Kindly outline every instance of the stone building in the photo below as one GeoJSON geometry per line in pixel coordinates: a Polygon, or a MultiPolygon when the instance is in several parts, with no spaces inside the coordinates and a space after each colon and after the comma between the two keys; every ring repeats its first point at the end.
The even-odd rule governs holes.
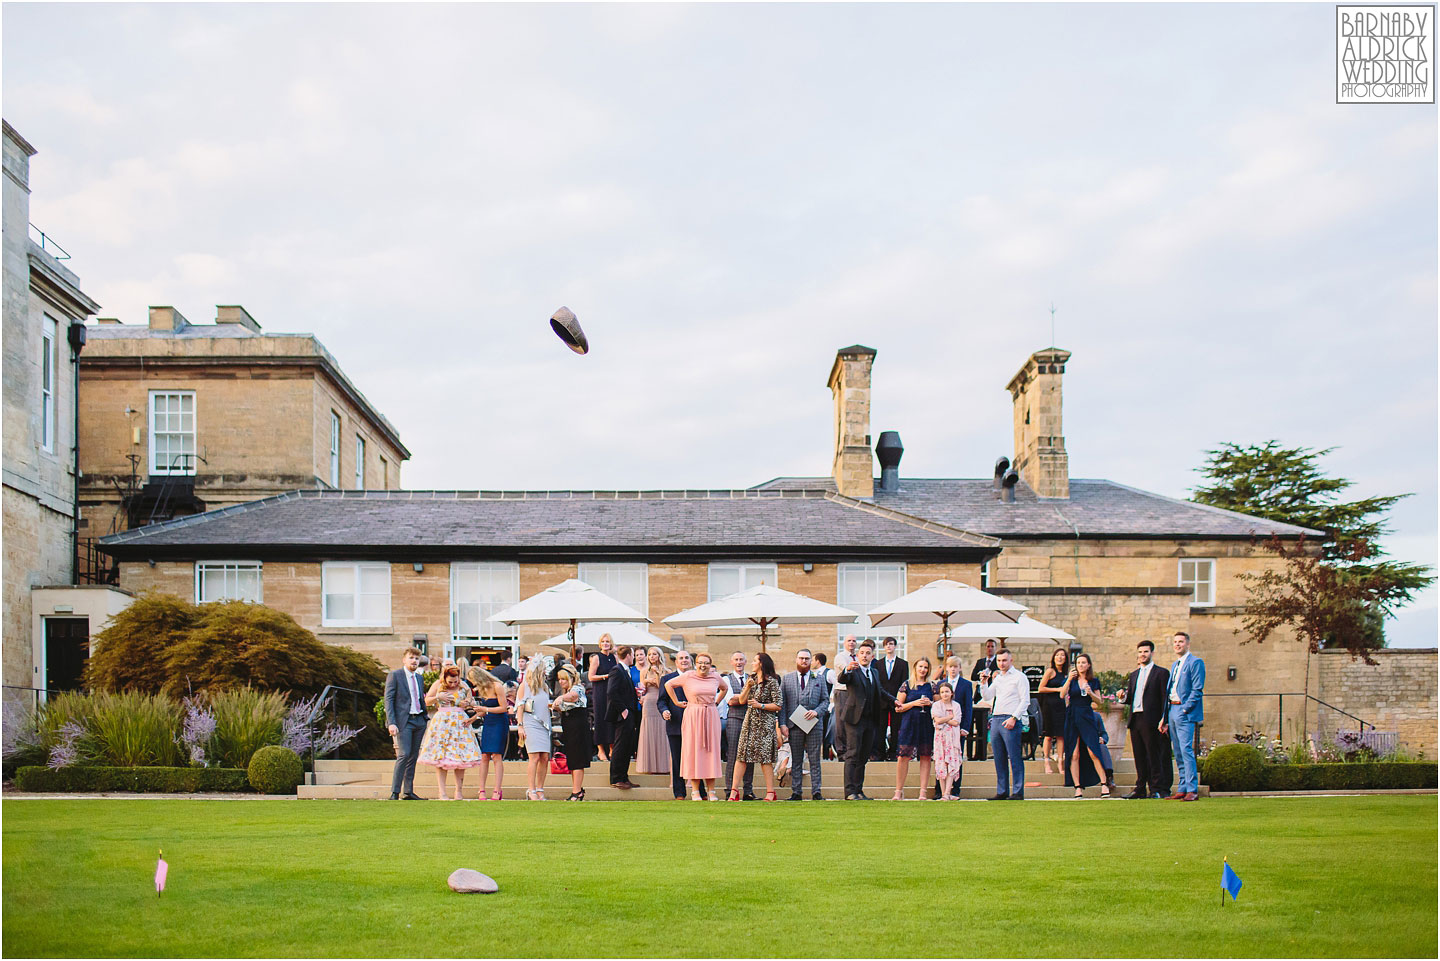
{"type": "MultiPolygon", "coordinates": [[[[579,577],[649,615],[663,637],[666,615],[762,582],[863,611],[942,576],[976,585],[1025,603],[1037,618],[1073,632],[1101,669],[1129,670],[1138,640],[1153,639],[1167,664],[1169,634],[1185,629],[1209,667],[1208,729],[1218,735],[1251,727],[1293,736],[1301,723],[1348,726],[1340,716],[1322,715],[1305,696],[1321,696],[1321,671],[1293,638],[1277,637],[1260,646],[1238,634],[1245,595],[1239,575],[1279,563],[1261,544],[1271,535],[1298,539],[1300,528],[1150,493],[1108,480],[1069,478],[1063,429],[1062,382],[1070,353],[1053,348],[1036,352],[1009,382],[1015,421],[1014,471],[1005,462],[992,478],[909,478],[901,475],[899,436],[881,437],[882,476],[875,478],[870,425],[871,370],[876,351],[858,345],[838,351],[828,381],[836,405],[832,475],[776,478],[744,491],[592,491],[366,492],[302,491],[107,537],[104,548],[118,559],[126,586],[163,588],[188,597],[217,570],[244,569],[262,586],[264,602],[288,611],[324,640],[354,645],[394,664],[403,646],[418,638],[432,651],[475,656],[505,647],[530,652],[560,626],[513,630],[487,623],[488,614],[569,577],[579,577]]],[[[781,628],[769,645],[783,665],[800,645],[832,651],[843,633],[883,635],[890,631],[816,626],[781,628]]],[[[723,654],[757,646],[754,629],[683,631],[685,646],[723,654]]],[[[907,654],[935,653],[935,630],[912,628],[898,635],[907,654]]],[[[1021,665],[1043,665],[1049,644],[1012,644],[1021,665]]]]}
{"type": "Polygon", "coordinates": [[[402,463],[410,456],[393,425],[361,394],[326,348],[311,334],[266,333],[242,306],[219,306],[214,324],[192,324],[173,307],[150,307],[148,326],[125,325],[106,317],[90,328],[90,344],[80,363],[80,444],[82,531],[91,537],[176,517],[232,506],[293,489],[398,490],[402,463]]]}
{"type": "Polygon", "coordinates": [[[75,535],[76,361],[85,344],[85,318],[99,309],[67,265],[69,254],[29,224],[29,168],[36,151],[7,121],[3,125],[3,593],[3,672],[6,700],[34,698],[33,690],[76,687],[92,627],[98,629],[127,595],[112,589],[77,589],[75,535]]]}

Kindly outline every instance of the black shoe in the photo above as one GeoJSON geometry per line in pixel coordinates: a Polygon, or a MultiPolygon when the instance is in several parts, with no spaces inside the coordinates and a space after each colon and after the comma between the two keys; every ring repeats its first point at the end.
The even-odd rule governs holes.
{"type": "Polygon", "coordinates": [[[866,800],[863,796],[859,794],[851,794],[846,796],[846,800],[851,801],[866,800]]]}
{"type": "Polygon", "coordinates": [[[791,801],[802,801],[804,797],[800,794],[793,794],[784,800],[791,801]]]}
{"type": "Polygon", "coordinates": [[[406,793],[403,797],[404,800],[423,800],[425,799],[413,793],[406,793]]]}
{"type": "Polygon", "coordinates": [[[1150,795],[1139,790],[1135,790],[1123,796],[1126,799],[1146,799],[1150,797],[1150,795]]]}
{"type": "Polygon", "coordinates": [[[873,799],[866,795],[862,791],[856,795],[856,798],[860,800],[864,800],[868,801],[873,799]]]}
{"type": "Polygon", "coordinates": [[[1163,799],[1167,796],[1158,791],[1149,795],[1150,799],[1163,799]]]}
{"type": "Polygon", "coordinates": [[[752,793],[747,793],[743,795],[742,800],[747,801],[756,801],[760,799],[752,793]]]}
{"type": "Polygon", "coordinates": [[[1008,795],[1000,794],[987,798],[986,800],[993,801],[1002,801],[1010,799],[1008,795]]]}
{"type": "Polygon", "coordinates": [[[400,795],[396,793],[392,793],[389,800],[400,800],[400,795]]]}
{"type": "Polygon", "coordinates": [[[1017,794],[1013,794],[1009,796],[1008,800],[1017,801],[1021,801],[1025,800],[1023,791],[1017,794]]]}
{"type": "Polygon", "coordinates": [[[816,801],[820,801],[824,800],[823,793],[818,792],[811,794],[811,800],[816,801]]]}

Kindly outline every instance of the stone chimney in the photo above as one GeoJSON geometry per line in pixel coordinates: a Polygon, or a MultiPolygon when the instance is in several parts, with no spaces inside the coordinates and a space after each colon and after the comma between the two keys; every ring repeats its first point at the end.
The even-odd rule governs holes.
{"type": "Polygon", "coordinates": [[[179,331],[190,325],[178,310],[170,306],[149,306],[149,329],[159,331],[179,331]]]}
{"type": "Polygon", "coordinates": [[[1068,458],[1063,435],[1062,402],[1062,378],[1070,352],[1052,347],[1034,353],[1007,385],[1013,399],[1014,435],[1014,468],[1037,496],[1047,498],[1069,498],[1068,458]]]}
{"type": "Polygon", "coordinates": [[[217,306],[216,324],[237,324],[257,334],[261,333],[261,327],[242,306],[234,305],[230,306],[217,306]]]}
{"type": "Polygon", "coordinates": [[[834,399],[835,413],[835,432],[833,474],[838,492],[843,495],[860,498],[871,498],[874,493],[874,478],[870,437],[869,433],[871,372],[876,351],[869,347],[855,345],[838,351],[828,382],[834,399]]]}

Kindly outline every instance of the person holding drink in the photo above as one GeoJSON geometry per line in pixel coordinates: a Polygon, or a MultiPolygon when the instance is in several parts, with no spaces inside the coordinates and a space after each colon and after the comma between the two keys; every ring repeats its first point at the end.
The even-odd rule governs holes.
{"type": "Polygon", "coordinates": [[[759,764],[766,781],[765,801],[777,801],[774,765],[778,752],[778,732],[777,716],[781,709],[781,693],[772,658],[766,653],[760,652],[751,657],[748,675],[738,701],[747,708],[741,729],[729,801],[739,801],[745,774],[752,764],[759,764]]]}
{"type": "MultiPolygon", "coordinates": [[[[984,654],[978,658],[972,670],[971,679],[974,691],[974,704],[973,713],[976,730],[988,731],[992,709],[981,704],[985,699],[981,692],[982,687],[988,685],[995,676],[998,669],[997,643],[995,639],[988,639],[984,645],[984,654]]],[[[976,737],[970,739],[968,746],[971,760],[986,761],[987,737],[976,737]]]]}
{"type": "Polygon", "coordinates": [[[1098,696],[1099,692],[1089,655],[1082,653],[1076,656],[1074,664],[1061,689],[1066,705],[1064,742],[1065,748],[1066,785],[1076,788],[1075,798],[1084,798],[1084,787],[1100,784],[1102,797],[1110,797],[1109,787],[1099,772],[1104,770],[1098,715],[1091,700],[1092,694],[1098,696]]]}
{"type": "Polygon", "coordinates": [[[928,800],[930,773],[935,731],[929,708],[934,704],[931,679],[932,663],[928,656],[920,656],[911,667],[911,677],[897,689],[894,709],[900,718],[896,752],[896,788],[893,800],[902,800],[911,759],[918,758],[920,770],[919,800],[928,800]]]}

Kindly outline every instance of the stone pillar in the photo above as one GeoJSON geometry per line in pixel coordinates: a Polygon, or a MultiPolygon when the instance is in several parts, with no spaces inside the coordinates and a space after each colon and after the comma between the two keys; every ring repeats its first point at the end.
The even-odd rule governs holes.
{"type": "Polygon", "coordinates": [[[876,351],[869,347],[855,345],[838,351],[828,382],[834,399],[835,419],[833,474],[838,492],[843,495],[860,498],[871,498],[874,493],[874,474],[869,430],[871,371],[876,351]]]}
{"type": "Polygon", "coordinates": [[[1038,497],[1069,498],[1068,457],[1064,444],[1062,406],[1062,375],[1071,352],[1057,348],[1048,348],[1034,353],[1007,385],[1013,400],[1014,434],[1014,468],[1038,497]]]}

